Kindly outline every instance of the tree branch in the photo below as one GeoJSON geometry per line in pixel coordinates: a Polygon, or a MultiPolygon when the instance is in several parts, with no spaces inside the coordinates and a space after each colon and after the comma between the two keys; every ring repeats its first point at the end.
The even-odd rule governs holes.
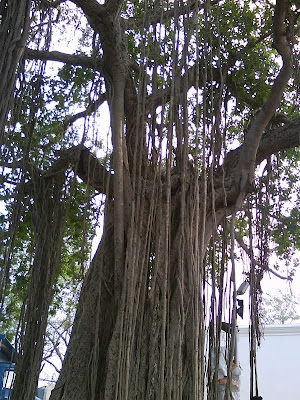
{"type": "Polygon", "coordinates": [[[113,177],[99,161],[90,151],[90,150],[82,145],[78,145],[66,150],[61,150],[55,153],[59,155],[59,159],[55,161],[51,167],[42,177],[47,178],[60,174],[69,168],[72,167],[74,171],[84,182],[98,191],[99,192],[111,196],[113,195],[113,177]]]}
{"type": "MultiPolygon", "coordinates": [[[[288,277],[283,276],[278,273],[266,265],[267,266],[263,266],[254,259],[254,256],[253,259],[254,266],[260,266],[264,271],[272,273],[275,276],[283,280],[293,281],[292,280],[292,278],[288,276],[288,277]]],[[[243,239],[240,233],[239,232],[235,232],[235,238],[240,247],[245,251],[248,256],[252,255],[251,254],[250,250],[243,240],[243,239]]]]}
{"type": "Polygon", "coordinates": [[[74,171],[84,182],[95,189],[99,192],[107,195],[111,197],[113,196],[113,184],[114,178],[111,174],[88,149],[82,146],[80,154],[80,158],[78,164],[75,166],[74,171]]]}
{"type": "MultiPolygon", "coordinates": [[[[236,169],[239,168],[239,164],[240,160],[243,155],[243,145],[234,150],[227,153],[223,165],[216,169],[213,180],[215,188],[215,209],[217,210],[226,207],[232,207],[235,203],[240,193],[240,187],[236,179],[236,169]]],[[[283,126],[266,132],[263,136],[258,149],[255,162],[256,166],[271,155],[279,152],[279,151],[300,146],[300,118],[283,126]]],[[[249,185],[247,189],[246,194],[253,190],[253,186],[249,185]]]]}
{"type": "Polygon", "coordinates": [[[45,51],[35,50],[28,48],[26,48],[24,52],[24,57],[28,59],[47,61],[55,61],[84,67],[85,68],[90,68],[97,71],[102,72],[102,61],[98,58],[94,58],[86,56],[80,55],[73,55],[56,51],[49,52],[45,51]]]}
{"type": "MultiPolygon", "coordinates": [[[[57,153],[60,157],[44,175],[45,178],[56,175],[72,166],[75,172],[82,180],[102,193],[113,195],[113,177],[99,161],[86,147],[79,145],[66,150],[62,150],[57,153]]],[[[235,170],[241,155],[242,145],[228,154],[223,165],[219,167],[215,174],[214,182],[215,184],[215,206],[216,210],[223,210],[220,214],[220,219],[224,215],[224,208],[225,204],[223,182],[224,181],[226,193],[226,206],[229,207],[234,204],[238,196],[239,190],[233,179],[235,170]],[[223,180],[223,173],[226,173],[223,180]]],[[[264,135],[259,147],[257,154],[256,165],[260,164],[263,160],[269,157],[270,155],[286,149],[300,146],[300,117],[297,120],[278,128],[269,131],[264,135]]]]}
{"type": "MultiPolygon", "coordinates": [[[[208,245],[211,235],[216,225],[218,225],[226,215],[232,214],[237,200],[240,194],[240,186],[235,182],[236,168],[238,168],[243,146],[227,153],[223,165],[216,169],[213,180],[214,186],[214,207],[215,211],[214,216],[210,207],[207,211],[206,236],[207,241],[204,245],[208,245]]],[[[264,135],[257,152],[256,165],[258,165],[272,154],[276,154],[279,151],[300,146],[300,117],[298,119],[281,127],[266,132],[264,135]]],[[[212,204],[211,193],[206,204],[212,204]]],[[[249,191],[254,187],[249,187],[249,191]]]]}
{"type": "Polygon", "coordinates": [[[300,116],[299,118],[275,129],[270,130],[265,132],[263,135],[259,145],[256,157],[256,165],[259,165],[263,160],[267,158],[271,155],[290,148],[294,148],[300,146],[300,116]]]}
{"type": "Polygon", "coordinates": [[[46,362],[54,368],[57,373],[59,373],[62,371],[58,368],[57,367],[54,363],[53,363],[47,359],[45,359],[45,363],[46,362]]]}
{"type": "Polygon", "coordinates": [[[106,10],[106,6],[102,5],[97,2],[97,0],[71,0],[72,2],[81,8],[86,15],[87,17],[91,15],[92,16],[97,19],[97,18],[101,18],[101,17],[106,10]]]}
{"type": "Polygon", "coordinates": [[[108,97],[106,93],[100,95],[98,99],[95,101],[90,103],[86,110],[80,112],[74,115],[70,115],[65,118],[63,123],[65,131],[71,124],[72,124],[77,120],[81,118],[84,118],[92,114],[107,100],[108,100],[108,97]]]}
{"type": "Polygon", "coordinates": [[[240,203],[245,195],[247,185],[252,183],[254,179],[254,172],[256,163],[257,153],[263,133],[268,124],[275,112],[281,100],[283,92],[287,85],[292,73],[291,56],[291,52],[290,45],[287,40],[286,35],[285,18],[289,5],[289,0],[277,0],[275,10],[273,23],[274,35],[274,46],[282,57],[283,65],[273,85],[268,99],[261,109],[257,116],[253,121],[247,134],[244,145],[241,151],[241,155],[238,168],[236,170],[236,179],[239,183],[241,192],[240,197],[240,203]]]}

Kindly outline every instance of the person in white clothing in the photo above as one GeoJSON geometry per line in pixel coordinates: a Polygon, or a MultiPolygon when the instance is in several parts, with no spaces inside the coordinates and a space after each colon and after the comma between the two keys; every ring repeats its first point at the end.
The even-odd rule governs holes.
{"type": "MultiPolygon", "coordinates": [[[[227,373],[226,352],[226,348],[221,346],[219,359],[218,378],[218,400],[225,400],[226,387],[227,381],[227,373]]],[[[232,368],[232,376],[231,389],[230,400],[240,400],[240,382],[241,368],[237,365],[236,361],[233,361],[232,368]]]]}

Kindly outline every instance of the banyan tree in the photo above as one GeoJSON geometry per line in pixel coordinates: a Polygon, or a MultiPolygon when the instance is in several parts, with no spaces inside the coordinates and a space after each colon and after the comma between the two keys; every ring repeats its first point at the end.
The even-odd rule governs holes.
{"type": "Polygon", "coordinates": [[[123,400],[202,399],[207,390],[211,399],[216,398],[216,378],[212,373],[219,347],[222,321],[232,326],[229,354],[233,359],[236,318],[236,272],[242,273],[250,286],[250,330],[251,394],[255,394],[255,349],[260,337],[259,319],[262,278],[266,273],[289,279],[272,263],[275,257],[290,261],[299,246],[299,196],[298,187],[300,131],[299,104],[299,2],[283,0],[272,1],[116,0],[2,0],[0,5],[1,213],[1,328],[14,332],[18,354],[12,400],[32,400],[36,393],[50,318],[70,298],[76,299],[70,318],[72,329],[61,371],[50,400],[118,399],[123,400]],[[91,253],[92,241],[96,231],[99,239],[97,249],[91,253]]]}

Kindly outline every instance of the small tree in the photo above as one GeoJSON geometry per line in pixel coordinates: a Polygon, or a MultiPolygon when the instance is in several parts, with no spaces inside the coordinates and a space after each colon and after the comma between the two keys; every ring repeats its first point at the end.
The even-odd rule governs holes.
{"type": "Polygon", "coordinates": [[[279,294],[274,296],[267,295],[263,297],[262,308],[262,320],[266,325],[271,324],[281,324],[290,323],[300,318],[299,311],[298,313],[297,307],[300,303],[299,302],[299,296],[294,296],[290,293],[284,293],[279,290],[279,294]]]}

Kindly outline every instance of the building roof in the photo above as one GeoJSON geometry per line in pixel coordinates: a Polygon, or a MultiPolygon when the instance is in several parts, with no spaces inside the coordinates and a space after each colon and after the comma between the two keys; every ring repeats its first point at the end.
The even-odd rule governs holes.
{"type": "MultiPolygon", "coordinates": [[[[263,335],[266,336],[283,336],[290,335],[288,336],[300,335],[300,324],[280,324],[276,325],[265,325],[262,330],[263,335]]],[[[249,327],[239,327],[239,335],[248,335],[249,333],[249,327]]]]}

